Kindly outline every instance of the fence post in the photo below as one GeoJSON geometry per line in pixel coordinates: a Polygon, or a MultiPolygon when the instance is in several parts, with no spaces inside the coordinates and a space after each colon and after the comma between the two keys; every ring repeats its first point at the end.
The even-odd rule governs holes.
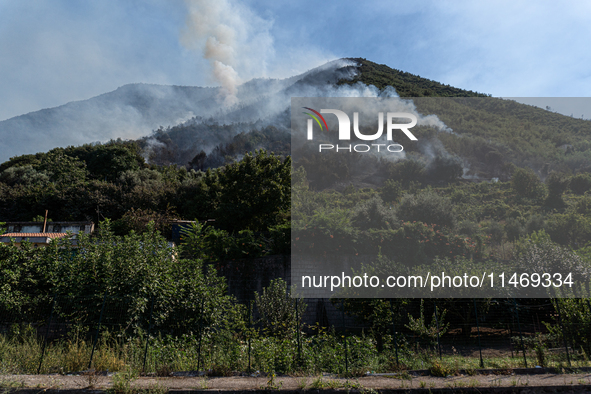
{"type": "Polygon", "coordinates": [[[344,341],[345,361],[345,370],[347,377],[348,375],[348,356],[347,341],[347,337],[345,321],[345,302],[343,298],[342,305],[342,322],[344,341]]]}
{"type": "MultiPolygon", "coordinates": [[[[590,303],[588,298],[587,297],[586,301],[590,314],[591,312],[591,303],[590,303]]],[[[591,349],[589,347],[591,345],[588,345],[588,350],[588,354],[591,353],[591,349]]],[[[589,332],[588,335],[591,335],[591,332],[589,332]]],[[[590,341],[587,342],[590,343],[590,341]]]]}
{"type": "Polygon", "coordinates": [[[147,355],[148,347],[150,336],[152,325],[153,312],[154,302],[154,296],[152,296],[150,312],[149,325],[146,340],[145,350],[144,354],[143,363],[143,370],[145,374],[145,368],[147,355]]]}
{"type": "Polygon", "coordinates": [[[202,300],[199,317],[199,323],[198,330],[199,334],[198,351],[198,361],[197,370],[198,372],[200,368],[201,352],[202,345],[203,331],[203,326],[202,321],[203,323],[204,303],[204,297],[202,300]]]}
{"type": "Polygon", "coordinates": [[[479,325],[477,308],[475,299],[473,299],[474,305],[475,314],[477,327],[478,339],[479,350],[480,360],[480,367],[484,369],[484,365],[482,355],[482,351],[480,337],[479,325]]]}
{"type": "Polygon", "coordinates": [[[297,297],[295,301],[296,317],[296,321],[297,339],[297,343],[298,361],[298,365],[301,366],[301,360],[302,362],[301,353],[301,347],[300,332],[299,311],[299,302],[298,304],[299,299],[297,297]]]}
{"type": "Polygon", "coordinates": [[[514,302],[519,332],[520,336],[520,340],[522,348],[525,366],[526,369],[527,367],[526,351],[525,349],[522,332],[519,318],[518,305],[515,298],[513,300],[514,302]]]}
{"type": "Polygon", "coordinates": [[[88,369],[92,368],[91,367],[93,357],[100,330],[103,314],[106,301],[107,291],[105,290],[99,320],[95,337],[89,362],[88,369]]]}
{"type": "Polygon", "coordinates": [[[252,322],[251,315],[252,302],[253,301],[249,300],[248,311],[248,325],[249,329],[248,342],[248,373],[252,372],[251,371],[251,338],[252,332],[250,332],[252,327],[251,320],[252,322]]]}
{"type": "Polygon", "coordinates": [[[566,334],[563,322],[561,315],[561,311],[558,300],[556,300],[556,308],[558,313],[559,321],[562,330],[563,342],[565,348],[567,359],[569,366],[570,367],[571,367],[571,363],[569,354],[567,341],[566,338],[566,334]]]}
{"type": "Polygon", "coordinates": [[[39,364],[37,373],[40,374],[40,372],[44,356],[44,354],[46,346],[47,339],[49,332],[51,322],[55,303],[57,295],[55,293],[53,297],[53,298],[49,317],[46,331],[42,347],[42,350],[39,364]]]}
{"type": "Polygon", "coordinates": [[[438,317],[437,306],[434,301],[435,309],[435,314],[437,333],[437,338],[438,348],[439,352],[440,360],[442,360],[442,354],[440,340],[440,330],[438,321],[438,317]]]}
{"type": "Polygon", "coordinates": [[[395,326],[395,318],[393,308],[393,302],[391,298],[390,301],[390,307],[392,319],[392,325],[393,337],[395,348],[396,361],[397,367],[399,364],[398,348],[397,341],[397,336],[395,326]]]}
{"type": "Polygon", "coordinates": [[[511,357],[512,359],[514,356],[514,352],[512,338],[512,326],[514,323],[514,317],[513,320],[510,326],[508,322],[508,330],[510,343],[511,357]]]}

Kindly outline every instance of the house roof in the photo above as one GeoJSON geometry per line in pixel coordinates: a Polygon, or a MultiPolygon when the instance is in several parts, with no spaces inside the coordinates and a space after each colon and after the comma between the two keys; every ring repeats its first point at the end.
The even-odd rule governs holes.
{"type": "Polygon", "coordinates": [[[0,235],[0,238],[10,237],[11,238],[34,238],[38,237],[55,238],[60,238],[64,237],[68,235],[68,233],[7,233],[0,235]]]}
{"type": "MultiPolygon", "coordinates": [[[[95,223],[91,221],[47,221],[46,224],[49,225],[60,225],[64,226],[75,225],[90,225],[95,223]]],[[[4,226],[13,225],[43,225],[44,221],[17,221],[13,222],[5,222],[4,226]]]]}

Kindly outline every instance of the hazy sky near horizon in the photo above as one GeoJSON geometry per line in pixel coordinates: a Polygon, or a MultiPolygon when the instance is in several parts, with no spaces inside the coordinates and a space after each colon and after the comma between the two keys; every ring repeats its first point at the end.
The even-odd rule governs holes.
{"type": "MultiPolygon", "coordinates": [[[[591,1],[478,1],[460,0],[342,1],[206,0],[38,0],[34,1],[0,0],[0,120],[34,111],[96,96],[128,83],[146,83],[209,86],[242,82],[258,77],[288,77],[340,57],[361,57],[450,85],[499,97],[589,97],[591,90],[591,52],[587,49],[591,36],[591,1]],[[233,68],[219,67],[218,59],[233,68]]],[[[591,109],[574,115],[591,118],[591,109]]]]}

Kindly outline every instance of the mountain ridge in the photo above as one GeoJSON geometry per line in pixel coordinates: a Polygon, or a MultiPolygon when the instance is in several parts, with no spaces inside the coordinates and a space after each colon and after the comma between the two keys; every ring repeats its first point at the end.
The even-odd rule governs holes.
{"type": "MultiPolygon", "coordinates": [[[[451,86],[361,58],[344,58],[332,61],[297,75],[282,79],[257,78],[240,85],[237,94],[240,103],[232,107],[223,107],[220,87],[203,87],[138,83],[128,84],[94,97],[31,113],[0,122],[0,137],[9,142],[0,147],[0,161],[23,154],[47,151],[57,146],[81,145],[95,141],[126,139],[136,140],[144,152],[144,156],[151,164],[191,166],[198,162],[197,169],[221,165],[253,149],[260,148],[275,150],[283,155],[289,152],[290,106],[291,97],[331,97],[394,94],[401,97],[490,98],[490,105],[477,107],[455,100],[456,115],[441,120],[455,133],[428,137],[438,139],[435,145],[443,147],[446,153],[470,161],[474,175],[487,167],[478,159],[492,152],[515,164],[540,170],[547,162],[564,161],[571,172],[584,168],[590,146],[584,140],[591,135],[590,122],[570,118],[530,106],[451,86]],[[499,114],[496,108],[521,115],[512,117],[513,132],[500,126],[499,114]],[[563,158],[566,148],[571,157],[563,158]],[[524,126],[518,122],[530,122],[524,126]],[[211,159],[203,160],[205,154],[211,159]]],[[[416,99],[415,104],[422,113],[434,113],[438,106],[416,99]]]]}

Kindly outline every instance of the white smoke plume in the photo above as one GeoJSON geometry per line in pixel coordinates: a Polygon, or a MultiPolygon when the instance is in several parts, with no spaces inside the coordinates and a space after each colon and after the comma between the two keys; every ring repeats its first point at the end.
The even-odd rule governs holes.
{"type": "Polygon", "coordinates": [[[237,96],[239,84],[255,76],[259,77],[266,76],[266,70],[268,59],[273,53],[273,40],[269,32],[271,23],[254,14],[251,10],[233,0],[185,0],[188,11],[186,26],[181,35],[181,42],[188,48],[202,51],[203,57],[209,61],[213,79],[222,86],[220,95],[226,108],[232,106],[240,102],[237,96]]]}

